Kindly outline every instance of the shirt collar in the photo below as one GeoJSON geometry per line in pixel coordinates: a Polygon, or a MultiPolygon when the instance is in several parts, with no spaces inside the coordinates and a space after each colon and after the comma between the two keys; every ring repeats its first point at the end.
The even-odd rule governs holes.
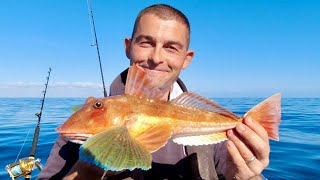
{"type": "Polygon", "coordinates": [[[170,100],[177,98],[181,93],[182,95],[183,91],[177,82],[175,82],[172,87],[170,91],[169,97],[169,101],[170,100]]]}

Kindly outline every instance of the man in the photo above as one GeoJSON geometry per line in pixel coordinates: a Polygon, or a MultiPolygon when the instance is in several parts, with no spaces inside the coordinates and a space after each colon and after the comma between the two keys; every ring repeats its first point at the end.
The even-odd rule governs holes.
{"type": "MultiPolygon", "coordinates": [[[[197,147],[185,147],[175,144],[170,140],[165,147],[152,154],[153,158],[152,168],[148,171],[144,171],[137,169],[133,171],[112,172],[103,170],[78,159],[78,151],[79,145],[74,144],[61,137],[58,138],[52,150],[47,162],[47,166],[41,172],[39,179],[46,178],[58,179],[65,176],[65,179],[101,179],[106,178],[121,179],[130,177],[134,179],[244,179],[261,179],[260,173],[269,164],[269,154],[270,150],[267,133],[264,128],[255,121],[250,118],[246,118],[243,123],[239,123],[234,130],[228,130],[228,141],[216,145],[197,147]]],[[[156,80],[153,85],[162,89],[169,89],[163,98],[165,100],[173,99],[187,89],[178,77],[181,70],[187,68],[194,55],[193,51],[189,50],[190,32],[190,26],[187,18],[179,10],[167,5],[153,5],[141,11],[136,20],[131,38],[125,38],[126,55],[130,60],[130,64],[137,64],[143,68],[151,78],[156,80]]],[[[123,71],[114,81],[111,86],[110,95],[114,95],[123,94],[127,71],[123,71]]]]}

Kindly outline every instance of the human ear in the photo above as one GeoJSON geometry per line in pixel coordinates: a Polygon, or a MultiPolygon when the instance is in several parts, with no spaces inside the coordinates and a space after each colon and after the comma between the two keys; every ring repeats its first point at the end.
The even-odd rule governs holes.
{"type": "Polygon", "coordinates": [[[186,56],[183,64],[182,69],[186,69],[190,63],[192,59],[194,56],[194,51],[193,50],[189,50],[186,52],[186,56]]]}
{"type": "Polygon", "coordinates": [[[126,37],[124,43],[125,47],[126,55],[128,59],[131,59],[130,51],[131,41],[131,40],[128,36],[127,39],[126,37]]]}

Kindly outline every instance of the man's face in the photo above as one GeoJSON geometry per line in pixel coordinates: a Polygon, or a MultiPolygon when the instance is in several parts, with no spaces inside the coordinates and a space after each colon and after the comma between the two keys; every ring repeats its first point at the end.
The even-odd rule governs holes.
{"type": "Polygon", "coordinates": [[[193,56],[193,51],[187,49],[188,47],[188,31],[185,25],[174,20],[163,20],[156,16],[151,14],[145,14],[140,20],[136,28],[136,31],[132,39],[127,38],[125,41],[127,57],[131,60],[131,63],[135,63],[144,68],[148,75],[155,80],[153,85],[162,89],[166,89],[172,86],[178,77],[181,70],[187,67],[193,56]]]}

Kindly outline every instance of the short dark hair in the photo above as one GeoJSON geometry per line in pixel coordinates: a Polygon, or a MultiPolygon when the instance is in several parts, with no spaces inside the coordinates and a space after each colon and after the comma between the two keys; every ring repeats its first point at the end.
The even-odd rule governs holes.
{"type": "Polygon", "coordinates": [[[151,14],[155,15],[161,19],[166,20],[175,20],[183,24],[187,27],[188,33],[188,43],[189,45],[190,38],[190,34],[191,32],[189,20],[187,18],[182,12],[175,8],[169,5],[163,4],[157,4],[147,7],[140,12],[136,18],[133,31],[132,34],[132,39],[136,31],[137,26],[142,16],[146,14],[151,14]]]}

